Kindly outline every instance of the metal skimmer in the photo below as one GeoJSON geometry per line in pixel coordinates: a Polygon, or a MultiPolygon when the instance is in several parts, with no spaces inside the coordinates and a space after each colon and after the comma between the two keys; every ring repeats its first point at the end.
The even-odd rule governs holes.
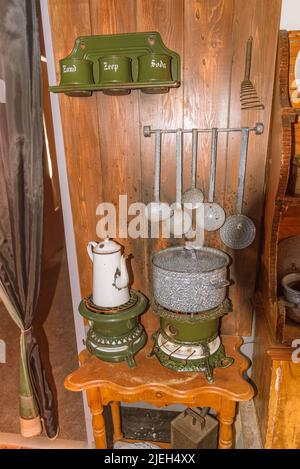
{"type": "Polygon", "coordinates": [[[249,135],[249,128],[242,128],[242,145],[240,161],[239,178],[237,201],[236,211],[236,215],[228,217],[225,223],[220,230],[220,235],[224,244],[229,247],[236,250],[245,248],[252,244],[256,235],[256,228],[252,220],[248,217],[242,214],[243,199],[244,191],[247,155],[249,135]]]}

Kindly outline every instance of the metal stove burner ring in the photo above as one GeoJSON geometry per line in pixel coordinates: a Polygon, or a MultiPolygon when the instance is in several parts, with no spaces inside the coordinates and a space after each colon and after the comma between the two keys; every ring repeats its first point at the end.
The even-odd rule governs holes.
{"type": "Polygon", "coordinates": [[[112,314],[121,312],[129,309],[135,306],[138,300],[138,297],[135,291],[131,289],[130,294],[130,300],[122,305],[115,307],[103,307],[97,306],[93,303],[92,298],[92,296],[84,297],[83,300],[85,307],[89,310],[95,313],[102,314],[112,314]]]}
{"type": "Polygon", "coordinates": [[[165,308],[160,305],[154,300],[152,301],[151,305],[154,313],[161,317],[170,319],[175,320],[179,322],[186,323],[192,323],[207,322],[205,321],[216,319],[225,315],[232,311],[232,303],[230,299],[226,298],[223,303],[216,307],[210,310],[204,311],[197,313],[184,313],[172,311],[165,308]]]}
{"type": "Polygon", "coordinates": [[[99,345],[105,347],[112,347],[110,348],[121,346],[126,346],[127,348],[134,342],[143,334],[144,330],[142,325],[138,324],[135,328],[126,334],[119,336],[101,336],[91,328],[88,333],[88,340],[93,342],[97,346],[99,345]]]}

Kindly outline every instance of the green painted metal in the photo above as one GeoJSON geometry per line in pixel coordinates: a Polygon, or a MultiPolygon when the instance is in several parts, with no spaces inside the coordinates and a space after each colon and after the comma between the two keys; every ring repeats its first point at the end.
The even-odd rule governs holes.
{"type": "Polygon", "coordinates": [[[160,323],[161,329],[166,332],[166,333],[170,338],[173,341],[184,343],[198,343],[201,341],[208,340],[217,333],[219,324],[219,319],[209,320],[205,322],[193,323],[192,324],[186,323],[182,323],[175,320],[167,319],[160,317],[160,323]]]}
{"type": "Polygon", "coordinates": [[[90,321],[91,325],[86,338],[86,348],[93,354],[102,360],[112,362],[127,361],[129,367],[135,367],[134,355],[146,344],[147,337],[143,327],[139,322],[139,316],[146,310],[148,303],[147,298],[140,292],[134,292],[137,298],[136,303],[128,308],[118,312],[93,312],[87,308],[83,299],[79,306],[79,313],[84,317],[90,321]]]}
{"type": "Polygon", "coordinates": [[[119,324],[135,318],[141,314],[146,310],[148,303],[147,299],[140,291],[135,291],[134,294],[136,295],[137,299],[136,303],[135,303],[127,309],[109,314],[109,308],[104,308],[108,312],[102,313],[96,313],[87,308],[83,300],[80,302],[79,309],[79,313],[84,317],[89,320],[98,325],[102,325],[106,327],[109,324],[119,324]]]}
{"type": "Polygon", "coordinates": [[[107,337],[102,336],[91,328],[88,332],[86,342],[87,349],[101,360],[109,362],[115,362],[126,361],[129,367],[132,368],[136,366],[134,357],[137,352],[143,348],[147,340],[147,336],[142,326],[138,323],[137,327],[132,330],[127,334],[111,337],[106,341],[107,337]]]}
{"type": "Polygon", "coordinates": [[[232,311],[232,303],[230,299],[226,298],[223,303],[216,307],[209,310],[204,311],[196,313],[180,313],[165,309],[165,308],[160,305],[153,299],[151,305],[154,313],[160,317],[172,320],[175,320],[180,323],[186,323],[190,324],[201,323],[211,320],[219,318],[232,311]]]}
{"type": "Polygon", "coordinates": [[[197,360],[183,360],[176,358],[171,358],[162,351],[157,345],[157,339],[159,334],[159,330],[152,335],[154,345],[153,352],[158,359],[161,364],[166,367],[178,372],[204,372],[206,378],[209,383],[213,383],[214,380],[213,373],[214,368],[226,368],[230,366],[234,363],[234,359],[230,357],[226,356],[225,350],[223,345],[221,344],[216,352],[211,355],[201,359],[197,360]]]}
{"type": "Polygon", "coordinates": [[[225,299],[224,302],[217,307],[200,313],[178,313],[167,310],[153,301],[152,306],[155,312],[160,318],[160,329],[153,334],[152,338],[154,343],[152,353],[156,355],[161,364],[176,371],[203,371],[209,383],[213,382],[213,369],[217,367],[225,368],[231,365],[234,360],[230,357],[226,356],[222,343],[216,352],[211,355],[209,353],[209,344],[219,336],[219,322],[221,317],[232,310],[232,304],[229,299],[225,299]],[[204,351],[205,357],[200,359],[181,359],[167,354],[158,346],[158,336],[161,334],[164,340],[184,346],[194,346],[201,345],[204,351]]]}
{"type": "Polygon", "coordinates": [[[222,304],[209,310],[198,313],[189,313],[179,314],[165,309],[159,305],[154,303],[153,308],[160,317],[160,325],[161,329],[172,341],[180,343],[194,343],[194,344],[211,341],[213,337],[217,335],[219,326],[219,319],[230,311],[232,307],[231,301],[226,298],[222,304]]]}
{"type": "Polygon", "coordinates": [[[172,80],[171,71],[171,56],[151,53],[146,55],[141,56],[138,58],[139,66],[138,81],[143,82],[151,81],[155,82],[156,81],[160,82],[163,81],[168,81],[172,80]]]}
{"type": "Polygon", "coordinates": [[[68,59],[64,59],[60,61],[61,84],[68,85],[79,84],[79,85],[88,83],[92,84],[94,83],[93,74],[93,62],[89,60],[83,59],[73,58],[68,59]]]}
{"type": "Polygon", "coordinates": [[[114,56],[102,57],[99,58],[99,83],[127,83],[132,82],[131,59],[130,57],[113,55],[114,56]]]}
{"type": "Polygon", "coordinates": [[[87,96],[98,90],[111,94],[123,94],[133,89],[140,89],[149,93],[156,93],[166,92],[171,88],[180,86],[180,55],[166,48],[158,32],[144,32],[139,33],[93,36],[82,36],[77,38],[72,52],[65,58],[60,61],[61,81],[59,86],[50,86],[49,91],[57,93],[63,92],[72,96],[87,96]]]}

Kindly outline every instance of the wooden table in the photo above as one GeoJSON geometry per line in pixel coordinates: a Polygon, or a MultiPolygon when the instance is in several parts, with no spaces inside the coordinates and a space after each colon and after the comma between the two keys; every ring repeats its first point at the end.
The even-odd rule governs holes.
{"type": "Polygon", "coordinates": [[[154,356],[150,358],[148,355],[152,345],[150,339],[144,349],[136,355],[137,368],[129,369],[125,362],[115,364],[101,361],[85,350],[79,355],[81,366],[67,377],[65,381],[65,387],[72,391],[87,391],[88,402],[92,415],[92,422],[96,448],[103,449],[107,448],[105,422],[103,415],[103,406],[110,404],[114,429],[114,442],[122,439],[119,403],[145,402],[159,407],[174,404],[180,404],[190,407],[199,407],[206,406],[215,409],[220,422],[219,439],[219,448],[227,449],[232,447],[232,426],[236,411],[236,402],[250,400],[254,394],[252,386],[244,379],[242,375],[249,365],[248,360],[239,353],[239,348],[242,343],[241,338],[234,336],[223,336],[222,339],[227,355],[234,358],[234,364],[226,369],[214,369],[214,383],[208,384],[202,373],[188,372],[179,373],[163,367],[154,356]]]}

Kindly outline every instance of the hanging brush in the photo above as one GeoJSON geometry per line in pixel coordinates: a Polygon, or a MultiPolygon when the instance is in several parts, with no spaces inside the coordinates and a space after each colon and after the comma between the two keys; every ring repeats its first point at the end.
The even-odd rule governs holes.
{"type": "Polygon", "coordinates": [[[253,39],[251,35],[247,42],[246,48],[246,52],[245,69],[244,79],[241,84],[240,94],[241,110],[254,109],[264,109],[264,105],[260,101],[257,94],[256,90],[253,84],[250,79],[251,64],[252,54],[252,47],[253,39]]]}

